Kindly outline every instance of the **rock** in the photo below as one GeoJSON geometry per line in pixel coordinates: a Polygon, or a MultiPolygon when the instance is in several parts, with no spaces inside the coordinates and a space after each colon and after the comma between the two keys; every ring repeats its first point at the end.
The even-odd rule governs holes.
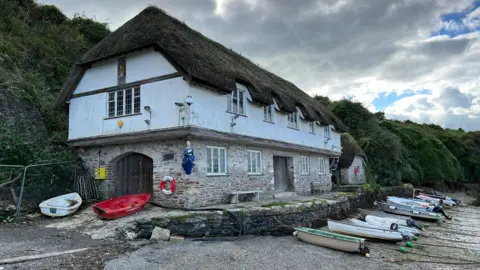
{"type": "Polygon", "coordinates": [[[170,236],[170,241],[173,242],[180,242],[184,240],[184,237],[183,236],[179,236],[173,235],[174,236],[170,236]]]}
{"type": "Polygon", "coordinates": [[[139,225],[150,225],[152,223],[151,220],[145,219],[139,219],[134,221],[139,225]]]}
{"type": "Polygon", "coordinates": [[[142,229],[137,235],[137,239],[150,239],[152,235],[152,230],[142,229]]]}
{"type": "Polygon", "coordinates": [[[162,240],[163,241],[168,241],[170,238],[170,230],[158,227],[155,227],[152,232],[152,234],[150,240],[154,240],[158,241],[162,240]]]}
{"type": "Polygon", "coordinates": [[[138,234],[132,231],[125,231],[123,232],[124,234],[126,239],[128,240],[132,240],[136,239],[138,235],[136,235],[138,234]]]}
{"type": "Polygon", "coordinates": [[[145,224],[140,224],[142,225],[138,225],[138,228],[142,229],[153,230],[154,228],[154,226],[153,225],[145,224]]]}

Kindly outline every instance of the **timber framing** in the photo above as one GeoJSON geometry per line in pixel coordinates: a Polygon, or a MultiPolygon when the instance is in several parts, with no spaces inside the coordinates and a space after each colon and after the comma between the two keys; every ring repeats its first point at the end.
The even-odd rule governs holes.
{"type": "Polygon", "coordinates": [[[182,74],[178,72],[173,72],[175,73],[165,74],[167,75],[158,76],[147,79],[132,82],[120,85],[113,86],[95,90],[88,91],[83,93],[75,94],[71,95],[71,99],[87,96],[93,95],[106,92],[109,92],[131,88],[145,84],[161,81],[179,77],[182,77],[182,74]]]}
{"type": "Polygon", "coordinates": [[[119,134],[92,137],[69,140],[68,144],[74,147],[90,147],[131,143],[136,143],[155,140],[165,140],[177,138],[187,138],[190,140],[201,139],[244,144],[251,146],[267,147],[273,149],[304,152],[326,155],[332,157],[339,157],[342,153],[324,149],[316,148],[293,144],[275,140],[265,139],[231,133],[217,131],[209,129],[192,126],[184,126],[178,127],[161,129],[119,134]]]}

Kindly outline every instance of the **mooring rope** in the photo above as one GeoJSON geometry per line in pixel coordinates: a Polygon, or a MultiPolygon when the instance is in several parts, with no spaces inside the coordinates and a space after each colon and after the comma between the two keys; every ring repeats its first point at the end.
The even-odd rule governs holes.
{"type": "Polygon", "coordinates": [[[465,247],[449,246],[437,244],[421,243],[415,243],[415,245],[420,246],[426,246],[439,247],[453,249],[459,249],[471,251],[480,251],[480,249],[474,249],[465,247]]]}

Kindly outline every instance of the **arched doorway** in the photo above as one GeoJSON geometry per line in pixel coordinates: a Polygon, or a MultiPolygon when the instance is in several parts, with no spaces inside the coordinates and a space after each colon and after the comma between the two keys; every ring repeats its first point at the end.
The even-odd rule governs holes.
{"type": "Polygon", "coordinates": [[[132,153],[122,158],[116,163],[115,192],[117,196],[144,193],[153,193],[153,161],[150,157],[136,153],[132,153]]]}

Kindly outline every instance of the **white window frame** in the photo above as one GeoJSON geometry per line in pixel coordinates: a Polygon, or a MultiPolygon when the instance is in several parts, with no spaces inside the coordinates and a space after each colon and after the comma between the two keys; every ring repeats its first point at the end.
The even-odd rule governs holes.
{"type": "Polygon", "coordinates": [[[264,120],[265,122],[274,123],[274,113],[275,109],[273,103],[272,105],[264,106],[264,120]]]}
{"type": "Polygon", "coordinates": [[[307,156],[300,156],[300,174],[303,175],[308,175],[309,173],[309,157],[307,156]]]}
{"type": "Polygon", "coordinates": [[[141,90],[140,86],[135,86],[137,87],[128,88],[116,91],[108,92],[107,95],[107,106],[106,118],[111,118],[127,116],[140,114],[141,106],[141,90]],[[130,113],[126,113],[127,107],[127,92],[130,92],[131,98],[130,105],[130,113]],[[111,104],[113,107],[114,113],[110,114],[111,104]],[[121,109],[122,109],[120,114],[119,100],[122,104],[121,109]],[[121,92],[122,99],[120,101],[118,97],[121,92]],[[113,94],[113,100],[110,99],[113,94]],[[138,106],[134,105],[138,104],[138,106]]]}
{"type": "Polygon", "coordinates": [[[315,134],[315,123],[316,122],[312,121],[310,122],[309,123],[309,133],[311,134],[315,134]]]}
{"type": "Polygon", "coordinates": [[[250,175],[258,175],[262,174],[263,170],[262,171],[263,166],[262,157],[262,153],[261,151],[253,150],[248,150],[248,155],[247,160],[248,164],[247,168],[249,176],[250,175]]]}
{"type": "Polygon", "coordinates": [[[325,175],[327,171],[326,168],[327,167],[326,158],[324,157],[320,157],[319,162],[319,175],[325,175]]]}
{"type": "Polygon", "coordinates": [[[328,126],[324,126],[324,137],[327,138],[331,138],[331,131],[330,126],[326,125],[328,126]]]}
{"type": "Polygon", "coordinates": [[[248,90],[246,86],[239,84],[237,84],[237,89],[233,91],[232,92],[231,94],[227,96],[227,112],[235,114],[244,115],[246,115],[247,98],[246,95],[248,90]]]}
{"type": "Polygon", "coordinates": [[[227,175],[228,160],[227,159],[228,155],[227,154],[227,150],[225,147],[211,146],[207,146],[207,175],[227,175]],[[218,151],[218,161],[217,159],[218,165],[218,172],[214,172],[214,160],[215,162],[214,155],[214,150],[218,151]],[[224,159],[224,165],[222,169],[220,156],[222,151],[223,151],[224,159]],[[210,150],[210,159],[208,158],[209,154],[208,154],[210,150]]]}
{"type": "Polygon", "coordinates": [[[294,129],[298,129],[298,114],[296,111],[292,113],[287,115],[288,127],[294,129]]]}

